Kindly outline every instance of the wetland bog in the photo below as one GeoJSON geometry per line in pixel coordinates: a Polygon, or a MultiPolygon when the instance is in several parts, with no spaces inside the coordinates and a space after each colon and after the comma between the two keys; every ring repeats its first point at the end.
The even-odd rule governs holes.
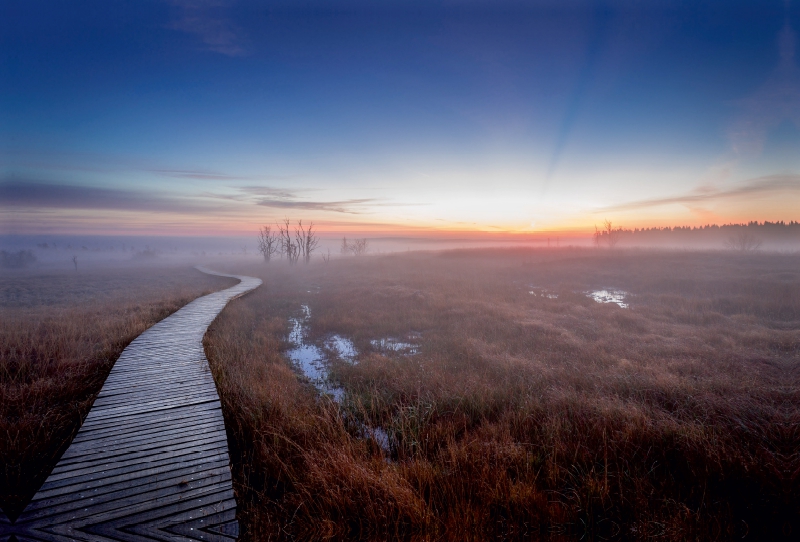
{"type": "Polygon", "coordinates": [[[279,262],[235,270],[263,278],[264,288],[226,308],[209,330],[204,344],[219,388],[228,427],[241,522],[246,540],[269,540],[280,527],[285,537],[421,538],[438,540],[599,538],[732,539],[748,534],[780,537],[798,526],[798,363],[800,355],[800,283],[798,255],[560,249],[556,250],[471,250],[345,258],[292,268],[279,262]],[[322,393],[292,367],[293,319],[303,311],[303,340],[325,355],[324,384],[337,393],[322,393]],[[607,284],[628,294],[600,303],[586,293],[607,289],[607,284]],[[365,433],[364,427],[379,428],[386,436],[385,443],[365,433]],[[332,340],[353,346],[341,356],[332,340]],[[407,337],[414,350],[393,347],[407,337]],[[533,283],[549,295],[529,295],[533,283]]]}

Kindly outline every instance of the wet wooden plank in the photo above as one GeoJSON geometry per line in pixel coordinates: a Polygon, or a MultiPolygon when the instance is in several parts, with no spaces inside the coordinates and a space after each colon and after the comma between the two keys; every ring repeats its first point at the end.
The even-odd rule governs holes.
{"type": "Polygon", "coordinates": [[[0,513],[0,542],[14,535],[19,542],[80,540],[89,541],[197,540],[212,541],[236,540],[238,534],[225,429],[218,397],[201,344],[207,327],[229,301],[258,287],[262,281],[248,277],[236,277],[241,281],[237,286],[199,298],[143,333],[128,346],[117,361],[76,438],[25,511],[13,524],[0,513]]]}

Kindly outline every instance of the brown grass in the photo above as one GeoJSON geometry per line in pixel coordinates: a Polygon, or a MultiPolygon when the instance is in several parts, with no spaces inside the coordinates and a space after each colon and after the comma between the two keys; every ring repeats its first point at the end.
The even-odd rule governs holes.
{"type": "Polygon", "coordinates": [[[263,276],[265,287],[227,307],[206,335],[206,350],[221,392],[234,465],[234,478],[245,540],[336,537],[460,540],[545,538],[707,540],[787,538],[800,532],[800,386],[800,258],[796,256],[570,250],[552,251],[467,251],[354,258],[292,269],[274,264],[240,271],[263,276]],[[289,316],[298,314],[301,302],[311,307],[311,333],[318,342],[335,332],[352,338],[361,353],[357,365],[334,360],[332,377],[347,390],[341,407],[299,380],[283,356],[289,316]],[[414,332],[422,332],[422,353],[412,357],[382,354],[370,346],[371,339],[414,332]],[[594,302],[581,292],[598,286],[619,288],[635,293],[630,310],[594,302]],[[360,435],[359,423],[384,427],[393,439],[391,454],[360,435]],[[529,295],[530,284],[559,292],[558,300],[529,295]]]}
{"type": "Polygon", "coordinates": [[[0,276],[0,408],[0,506],[10,518],[16,517],[43,482],[78,430],[114,362],[127,344],[143,331],[198,296],[236,282],[206,275],[190,268],[139,268],[31,275],[23,274],[0,276]]]}

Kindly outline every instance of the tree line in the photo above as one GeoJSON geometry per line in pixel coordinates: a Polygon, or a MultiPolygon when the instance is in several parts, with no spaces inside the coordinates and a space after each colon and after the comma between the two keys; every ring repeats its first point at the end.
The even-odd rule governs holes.
{"type": "Polygon", "coordinates": [[[649,244],[668,243],[703,243],[707,245],[716,245],[732,250],[744,252],[756,251],[765,243],[773,243],[773,246],[790,246],[800,244],[800,222],[794,221],[761,222],[737,223],[719,225],[713,224],[691,227],[687,226],[640,228],[631,229],[613,226],[611,221],[605,220],[601,228],[595,227],[593,241],[596,246],[605,246],[613,248],[622,241],[626,243],[645,243],[649,244]]]}

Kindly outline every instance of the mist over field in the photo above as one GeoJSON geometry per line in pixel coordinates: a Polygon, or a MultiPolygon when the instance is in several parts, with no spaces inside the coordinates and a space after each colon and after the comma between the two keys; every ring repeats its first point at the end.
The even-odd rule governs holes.
{"type": "Polygon", "coordinates": [[[402,541],[797,540],[800,532],[800,2],[793,0],[528,0],[273,0],[86,0],[75,3],[29,0],[0,6],[0,542],[19,540],[393,540],[402,541]]]}

